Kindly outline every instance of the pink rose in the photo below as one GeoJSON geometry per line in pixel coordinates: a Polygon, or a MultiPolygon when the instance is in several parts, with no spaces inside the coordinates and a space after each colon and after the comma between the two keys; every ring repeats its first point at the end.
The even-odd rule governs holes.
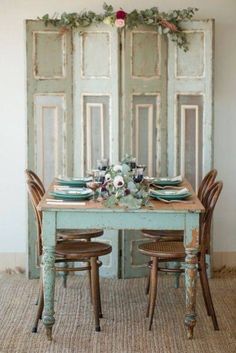
{"type": "Polygon", "coordinates": [[[121,28],[125,26],[125,22],[124,19],[116,19],[115,22],[115,26],[119,28],[121,28]]]}

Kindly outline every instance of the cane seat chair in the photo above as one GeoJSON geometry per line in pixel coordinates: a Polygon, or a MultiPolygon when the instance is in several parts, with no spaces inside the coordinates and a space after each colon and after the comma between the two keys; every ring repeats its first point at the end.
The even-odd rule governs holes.
{"type": "MultiPolygon", "coordinates": [[[[183,231],[181,230],[164,230],[166,231],[160,230],[151,230],[145,229],[143,230],[142,231],[142,235],[153,240],[160,241],[182,241],[183,239],[183,231]]],[[[204,199],[207,192],[209,188],[214,182],[217,175],[217,169],[213,169],[207,173],[203,179],[199,187],[198,192],[198,197],[204,206],[204,199]]]]}
{"type": "MultiPolygon", "coordinates": [[[[155,241],[183,241],[183,230],[154,230],[144,229],[143,231],[142,229],[142,234],[145,238],[146,237],[155,241]]],[[[205,200],[205,196],[208,190],[214,182],[216,178],[217,174],[217,170],[215,169],[211,169],[205,176],[200,184],[198,191],[198,197],[204,206],[205,200]]],[[[179,286],[179,278],[180,274],[176,271],[175,283],[175,287],[178,288],[179,286]]],[[[147,295],[149,291],[150,282],[150,278],[148,276],[145,292],[147,295]]]]}
{"type": "MultiPolygon", "coordinates": [[[[99,282],[99,267],[103,264],[97,259],[101,256],[108,254],[112,251],[112,247],[108,244],[99,242],[86,242],[82,240],[64,241],[58,240],[55,251],[55,264],[69,262],[69,263],[78,262],[82,262],[83,265],[79,267],[68,267],[64,268],[55,266],[55,271],[82,271],[86,270],[91,271],[91,285],[92,303],[94,307],[95,323],[95,330],[100,332],[100,325],[99,320],[102,316],[99,282]]],[[[28,180],[27,182],[28,190],[32,204],[35,216],[37,229],[38,249],[38,254],[40,258],[42,254],[42,239],[41,235],[42,225],[42,213],[37,208],[38,205],[42,197],[41,191],[36,182],[28,180]]],[[[43,309],[44,305],[42,280],[40,280],[39,298],[37,314],[35,320],[32,330],[32,332],[37,332],[38,324],[39,320],[42,316],[43,309]]]]}
{"type": "MultiPolygon", "coordinates": [[[[92,238],[96,238],[102,236],[104,232],[100,229],[75,229],[77,230],[71,229],[59,229],[56,236],[62,240],[76,240],[80,239],[84,240],[91,241],[92,238]]],[[[31,170],[26,168],[25,173],[27,180],[34,181],[38,186],[40,190],[42,197],[45,193],[45,188],[41,180],[37,174],[31,170]]]]}
{"type": "MultiPolygon", "coordinates": [[[[214,209],[221,192],[223,186],[223,182],[214,182],[205,194],[204,198],[205,213],[201,214],[200,219],[200,244],[198,256],[198,268],[201,285],[205,304],[208,316],[211,316],[213,324],[215,330],[219,330],[219,328],[215,312],[212,299],[207,274],[206,254],[209,254],[210,250],[210,238],[212,218],[214,209]]],[[[139,251],[143,254],[151,257],[150,270],[150,284],[149,297],[147,311],[147,317],[150,317],[149,326],[149,330],[151,330],[155,305],[157,289],[157,275],[158,271],[173,272],[184,272],[184,270],[180,268],[176,269],[164,268],[159,267],[159,262],[167,262],[174,261],[185,262],[185,250],[183,242],[174,241],[168,242],[150,242],[145,244],[139,245],[139,251]]]]}
{"type": "MultiPolygon", "coordinates": [[[[100,229],[59,229],[57,233],[57,236],[58,240],[65,241],[81,240],[89,242],[92,238],[96,238],[102,236],[104,232],[100,229]]],[[[36,173],[29,169],[25,169],[25,173],[27,180],[34,181],[37,185],[41,196],[45,195],[45,188],[42,181],[36,173]]],[[[68,272],[64,270],[63,277],[63,285],[65,289],[67,285],[67,276],[68,272]]],[[[68,263],[64,262],[64,268],[66,268],[68,263]]],[[[89,281],[91,284],[91,280],[90,275],[91,274],[89,271],[89,281]]]]}

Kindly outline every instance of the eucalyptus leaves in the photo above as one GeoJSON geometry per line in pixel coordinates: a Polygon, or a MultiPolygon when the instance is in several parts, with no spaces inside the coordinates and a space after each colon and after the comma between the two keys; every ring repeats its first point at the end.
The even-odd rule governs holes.
{"type": "Polygon", "coordinates": [[[134,172],[130,168],[129,161],[131,158],[130,156],[126,156],[124,160],[119,164],[112,166],[106,170],[105,181],[101,187],[101,195],[104,200],[105,205],[110,208],[117,206],[132,209],[137,209],[143,206],[150,206],[149,199],[149,192],[148,185],[144,182],[138,183],[134,182],[134,172]]]}
{"type": "Polygon", "coordinates": [[[185,33],[182,31],[180,22],[188,20],[191,20],[195,13],[199,9],[188,7],[187,9],[179,10],[174,10],[170,12],[160,12],[157,6],[144,10],[136,10],[136,9],[129,13],[127,13],[121,9],[117,11],[114,11],[113,7],[104,3],[103,7],[104,13],[98,14],[92,11],[83,11],[79,13],[63,13],[58,17],[57,13],[51,17],[47,14],[40,19],[44,21],[45,25],[51,24],[63,28],[63,30],[70,29],[74,29],[88,26],[95,23],[104,23],[110,25],[114,25],[119,28],[126,27],[130,29],[137,27],[139,25],[147,25],[151,26],[157,30],[159,34],[167,36],[186,52],[188,49],[188,45],[185,33]]]}

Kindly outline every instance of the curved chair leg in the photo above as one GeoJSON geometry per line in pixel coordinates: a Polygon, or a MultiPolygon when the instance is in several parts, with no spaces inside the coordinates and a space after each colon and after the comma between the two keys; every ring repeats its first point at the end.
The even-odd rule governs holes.
{"type": "MultiPolygon", "coordinates": [[[[87,271],[88,273],[89,289],[90,293],[91,304],[93,304],[92,288],[91,283],[91,269],[90,269],[87,271]]],[[[91,239],[87,239],[86,242],[91,242],[91,239]]],[[[90,262],[87,262],[88,267],[89,266],[91,265],[90,262]]]]}
{"type": "MultiPolygon", "coordinates": [[[[93,301],[92,286],[92,281],[91,274],[91,270],[92,269],[88,270],[88,277],[89,285],[90,297],[91,303],[93,306],[93,301]]],[[[91,263],[86,263],[90,266],[91,266],[91,263]]]]}
{"type": "MultiPolygon", "coordinates": [[[[177,290],[179,287],[179,282],[181,273],[176,272],[174,275],[175,279],[174,280],[174,286],[177,290]]],[[[176,269],[180,269],[181,265],[181,263],[177,261],[173,261],[175,262],[168,263],[167,266],[169,266],[171,268],[176,269]]]]}
{"type": "Polygon", "coordinates": [[[100,309],[99,304],[99,268],[97,262],[97,257],[92,257],[90,261],[91,263],[91,274],[92,294],[95,319],[95,329],[98,333],[100,330],[100,325],[99,314],[100,309]]]}
{"type": "MultiPolygon", "coordinates": [[[[68,273],[67,271],[63,271],[63,287],[66,288],[67,288],[67,281],[68,273]]],[[[63,263],[63,268],[67,269],[68,267],[68,263],[66,262],[63,263]]]]}
{"type": "Polygon", "coordinates": [[[148,295],[149,294],[150,286],[150,270],[149,272],[146,283],[145,294],[148,295]]]}
{"type": "Polygon", "coordinates": [[[150,298],[150,302],[149,313],[150,317],[149,326],[149,330],[151,330],[151,326],[152,326],[154,312],[156,300],[157,290],[157,280],[158,264],[158,260],[156,257],[152,257],[152,264],[150,276],[150,294],[149,292],[150,298]]]}
{"type": "Polygon", "coordinates": [[[102,309],[101,302],[100,287],[99,285],[98,287],[98,306],[99,318],[103,318],[102,309]]]}
{"type": "Polygon", "coordinates": [[[215,330],[219,330],[219,328],[216,316],[212,299],[209,284],[207,274],[205,261],[203,260],[200,265],[201,267],[201,271],[202,281],[201,281],[203,293],[204,291],[205,293],[207,304],[207,306],[211,316],[213,324],[215,330]]]}
{"type": "Polygon", "coordinates": [[[199,273],[200,280],[203,296],[204,300],[207,313],[208,316],[211,316],[211,313],[208,305],[206,293],[205,294],[204,280],[202,271],[200,268],[199,273]]]}
{"type": "Polygon", "coordinates": [[[180,278],[181,273],[175,273],[175,282],[174,286],[177,290],[179,288],[179,284],[180,278]]]}
{"type": "Polygon", "coordinates": [[[35,302],[36,307],[39,303],[40,295],[40,290],[43,282],[42,279],[42,270],[40,271],[39,284],[39,289],[36,300],[35,301],[35,302]]]}
{"type": "Polygon", "coordinates": [[[38,307],[35,321],[32,329],[32,333],[36,333],[38,328],[38,323],[41,318],[42,320],[42,314],[44,306],[43,286],[41,282],[40,286],[38,300],[38,307]]]}
{"type": "MultiPolygon", "coordinates": [[[[148,302],[146,312],[146,318],[150,317],[149,316],[150,306],[150,290],[151,274],[151,268],[150,268],[148,276],[146,285],[145,294],[148,295],[148,302]]],[[[151,265],[152,267],[152,264],[151,265]]]]}

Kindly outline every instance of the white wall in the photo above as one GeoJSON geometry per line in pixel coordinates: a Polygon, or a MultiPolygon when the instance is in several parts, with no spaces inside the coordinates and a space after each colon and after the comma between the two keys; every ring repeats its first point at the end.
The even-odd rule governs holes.
{"type": "MultiPolygon", "coordinates": [[[[26,66],[25,19],[34,19],[47,13],[79,11],[83,9],[91,9],[97,12],[102,10],[103,1],[89,0],[85,1],[69,0],[39,0],[0,0],[0,108],[0,163],[1,168],[0,177],[0,193],[2,202],[0,208],[0,253],[17,252],[22,253],[26,251],[27,233],[27,216],[25,182],[23,172],[26,166],[26,140],[27,136],[26,115],[26,66]]],[[[200,8],[196,18],[216,18],[215,62],[215,166],[219,172],[219,176],[224,182],[224,190],[215,214],[214,241],[214,251],[231,252],[236,250],[236,161],[235,157],[236,145],[236,117],[235,113],[236,103],[236,22],[235,18],[236,10],[236,0],[230,0],[154,0],[129,0],[109,1],[116,8],[121,7],[125,10],[130,11],[136,7],[145,8],[158,5],[161,11],[192,6],[200,8]]]]}

